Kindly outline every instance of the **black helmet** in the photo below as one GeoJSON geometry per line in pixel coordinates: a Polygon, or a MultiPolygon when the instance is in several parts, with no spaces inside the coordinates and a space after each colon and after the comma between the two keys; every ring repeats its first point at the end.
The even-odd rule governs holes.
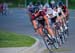
{"type": "Polygon", "coordinates": [[[35,6],[38,6],[42,3],[39,1],[35,3],[35,6]]]}
{"type": "Polygon", "coordinates": [[[35,13],[39,11],[39,7],[37,6],[36,5],[33,9],[34,14],[35,13]]]}
{"type": "Polygon", "coordinates": [[[63,2],[60,1],[58,5],[61,6],[63,6],[63,2]]]}

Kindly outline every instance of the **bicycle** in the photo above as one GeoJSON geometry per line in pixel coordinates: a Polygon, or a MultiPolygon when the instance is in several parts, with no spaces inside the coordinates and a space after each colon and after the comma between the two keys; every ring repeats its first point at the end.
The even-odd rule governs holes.
{"type": "Polygon", "coordinates": [[[54,41],[51,36],[50,36],[45,28],[43,28],[44,36],[43,34],[43,39],[46,46],[49,51],[52,52],[51,50],[53,46],[56,50],[57,49],[59,48],[58,44],[56,40],[54,41]]]}

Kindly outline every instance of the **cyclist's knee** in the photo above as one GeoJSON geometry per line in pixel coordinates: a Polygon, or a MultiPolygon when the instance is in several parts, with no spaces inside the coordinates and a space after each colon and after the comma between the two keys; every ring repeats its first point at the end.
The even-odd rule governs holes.
{"type": "Polygon", "coordinates": [[[43,35],[43,31],[41,30],[44,30],[40,27],[39,29],[38,27],[38,31],[40,35],[43,35]]]}

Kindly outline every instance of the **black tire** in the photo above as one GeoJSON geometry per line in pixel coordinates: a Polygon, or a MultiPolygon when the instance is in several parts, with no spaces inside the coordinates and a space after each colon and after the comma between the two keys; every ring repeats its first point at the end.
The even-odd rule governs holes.
{"type": "Polygon", "coordinates": [[[57,29],[55,29],[56,40],[59,46],[61,46],[61,41],[59,33],[57,29]]]}
{"type": "Polygon", "coordinates": [[[60,36],[60,38],[63,45],[65,42],[65,37],[63,32],[60,36]]]}
{"type": "Polygon", "coordinates": [[[69,30],[67,29],[66,31],[65,29],[64,36],[65,39],[66,41],[69,35],[69,30]]]}
{"type": "Polygon", "coordinates": [[[51,49],[51,44],[50,46],[45,38],[45,37],[44,35],[43,40],[46,46],[50,53],[54,53],[53,52],[51,49]]]}

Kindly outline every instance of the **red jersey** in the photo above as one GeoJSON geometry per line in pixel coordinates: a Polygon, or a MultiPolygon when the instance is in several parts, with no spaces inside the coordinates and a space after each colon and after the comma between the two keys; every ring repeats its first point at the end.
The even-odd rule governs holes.
{"type": "Polygon", "coordinates": [[[42,19],[40,17],[41,15],[43,19],[43,15],[44,17],[46,15],[44,11],[40,11],[38,15],[36,16],[32,15],[31,18],[31,20],[36,20],[36,18],[42,19]]]}

